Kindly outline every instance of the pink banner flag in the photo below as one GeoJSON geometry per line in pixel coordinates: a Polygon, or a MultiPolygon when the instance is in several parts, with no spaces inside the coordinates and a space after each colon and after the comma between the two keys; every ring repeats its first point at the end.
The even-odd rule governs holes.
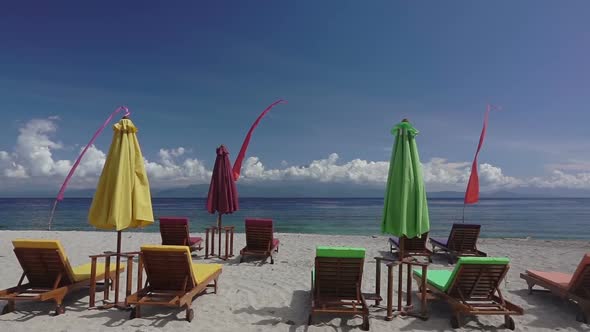
{"type": "Polygon", "coordinates": [[[103,124],[94,134],[87,145],[85,147],[80,154],[70,170],[59,191],[50,214],[48,229],[51,230],[51,226],[54,215],[58,201],[63,201],[65,191],[69,182],[78,166],[82,158],[89,148],[94,142],[100,134],[106,127],[111,121],[114,116],[118,113],[124,111],[124,116],[129,116],[131,113],[128,108],[124,106],[120,106],[112,113],[110,115],[103,124]]]}
{"type": "Polygon", "coordinates": [[[232,171],[235,182],[239,179],[241,170],[242,163],[244,158],[253,132],[258,125],[261,120],[272,108],[278,104],[287,102],[281,99],[276,101],[270,105],[260,114],[251,127],[248,132],[245,138],[241,148],[237,157],[234,163],[232,171]]]}
{"type": "Polygon", "coordinates": [[[131,114],[128,108],[124,106],[120,106],[108,117],[104,123],[95,133],[89,142],[85,147],[80,154],[66,177],[65,181],[62,185],[56,198],[57,201],[62,201],[64,197],[64,193],[70,180],[79,164],[83,156],[89,148],[94,142],[100,134],[110,122],[115,115],[121,111],[125,111],[124,116],[128,116],[131,114]]]}
{"type": "Polygon", "coordinates": [[[473,204],[478,202],[479,198],[479,188],[478,165],[478,155],[483,145],[486,133],[488,120],[491,109],[496,107],[487,104],[487,108],[484,117],[483,127],[481,132],[479,141],[472,165],[471,172],[468,183],[467,188],[465,193],[464,204],[473,204]]]}

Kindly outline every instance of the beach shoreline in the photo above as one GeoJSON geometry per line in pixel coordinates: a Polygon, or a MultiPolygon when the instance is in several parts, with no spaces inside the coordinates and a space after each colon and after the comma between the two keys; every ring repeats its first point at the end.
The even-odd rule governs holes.
{"type": "MultiPolygon", "coordinates": [[[[38,330],[101,331],[108,329],[124,331],[232,331],[310,331],[359,330],[362,319],[328,315],[316,317],[314,326],[306,326],[309,307],[310,272],[313,265],[315,247],[319,245],[363,247],[367,249],[362,291],[373,292],[375,288],[375,256],[390,255],[386,236],[297,234],[293,233],[279,233],[275,236],[281,240],[281,247],[274,264],[263,263],[256,257],[239,264],[239,250],[245,245],[244,233],[235,233],[234,257],[226,262],[216,259],[203,260],[204,252],[200,251],[192,258],[196,263],[223,263],[219,294],[206,294],[196,298],[192,307],[195,311],[195,318],[190,324],[184,320],[184,312],[176,309],[146,308],[141,319],[128,320],[129,312],[114,310],[88,310],[88,290],[84,289],[69,296],[65,300],[66,312],[63,316],[53,317],[48,314],[55,308],[51,303],[18,303],[16,312],[0,316],[1,330],[20,331],[38,330]]],[[[517,331],[547,331],[552,330],[577,331],[589,328],[575,320],[576,307],[552,295],[543,293],[528,295],[526,284],[518,275],[528,269],[549,270],[573,273],[583,254],[590,251],[590,241],[574,240],[512,239],[481,238],[478,247],[490,256],[505,256],[511,259],[511,267],[502,289],[507,299],[524,308],[525,316],[514,316],[517,331]]],[[[13,252],[11,240],[18,238],[40,238],[60,240],[73,266],[90,262],[88,255],[115,250],[116,233],[103,231],[21,231],[1,230],[0,238],[0,289],[16,286],[22,270],[13,252]]],[[[370,321],[372,332],[396,329],[410,329],[418,331],[439,331],[452,330],[449,321],[451,311],[445,302],[430,303],[430,319],[426,321],[410,318],[396,318],[389,322],[385,321],[384,301],[379,308],[371,308],[370,321]]],[[[123,251],[137,251],[142,244],[160,244],[159,232],[123,232],[123,251]]],[[[464,330],[491,330],[502,325],[503,318],[480,316],[474,319],[467,319],[464,330]]],[[[436,255],[430,269],[452,269],[445,257],[436,255]]],[[[385,291],[385,269],[382,269],[382,296],[385,291]]],[[[198,233],[191,233],[195,236],[205,236],[198,233]]]]}

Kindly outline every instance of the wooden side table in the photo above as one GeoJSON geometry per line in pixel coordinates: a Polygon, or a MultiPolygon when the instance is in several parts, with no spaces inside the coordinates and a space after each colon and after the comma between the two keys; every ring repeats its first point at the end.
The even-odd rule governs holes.
{"type": "Polygon", "coordinates": [[[233,252],[234,233],[235,227],[233,226],[224,226],[220,227],[214,226],[205,228],[205,256],[206,260],[210,256],[216,256],[220,258],[226,260],[230,257],[234,257],[233,252]],[[225,235],[225,251],[222,257],[222,231],[225,235]],[[218,239],[218,251],[217,256],[215,253],[215,239],[217,233],[218,239]]]}
{"type": "Polygon", "coordinates": [[[376,263],[376,287],[375,294],[371,294],[366,300],[374,300],[377,307],[382,299],[380,294],[381,284],[381,264],[384,263],[387,267],[388,271],[387,276],[387,301],[386,299],[387,312],[385,320],[390,321],[397,315],[418,317],[424,320],[428,319],[426,286],[427,270],[428,264],[415,261],[411,259],[405,259],[401,261],[394,259],[382,257],[375,257],[376,263]],[[412,271],[414,265],[421,266],[422,272],[422,285],[420,285],[421,295],[421,305],[419,313],[413,310],[412,299],[412,271]],[[398,285],[397,308],[394,314],[393,307],[393,268],[398,266],[398,285]],[[402,307],[403,295],[403,270],[404,264],[407,268],[406,283],[406,305],[402,307]]]}
{"type": "MultiPolygon", "coordinates": [[[[114,285],[118,286],[119,282],[112,282],[110,270],[111,262],[111,257],[115,257],[119,254],[113,252],[106,252],[102,254],[89,256],[91,260],[90,290],[89,309],[105,309],[114,307],[126,308],[126,302],[119,303],[119,288],[115,289],[114,285]],[[104,257],[105,263],[104,292],[103,299],[104,305],[100,307],[95,307],[96,299],[96,284],[97,260],[104,257]],[[107,303],[109,300],[109,291],[114,289],[115,295],[114,303],[107,303]]],[[[139,254],[138,252],[126,252],[119,255],[123,258],[127,258],[127,262],[125,266],[126,270],[126,281],[125,300],[131,293],[133,278],[133,258],[139,254]]],[[[119,277],[117,274],[115,278],[119,277]]]]}

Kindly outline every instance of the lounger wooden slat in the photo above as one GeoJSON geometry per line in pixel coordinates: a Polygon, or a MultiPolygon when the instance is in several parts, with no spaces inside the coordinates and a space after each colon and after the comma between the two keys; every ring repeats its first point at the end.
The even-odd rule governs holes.
{"type": "Polygon", "coordinates": [[[279,251],[279,245],[280,243],[278,239],[274,238],[274,232],[273,221],[270,219],[248,218],[245,221],[246,245],[240,252],[240,263],[243,262],[244,256],[264,256],[266,260],[269,256],[272,264],[274,264],[274,259],[273,255],[279,251]]]}
{"type": "MultiPolygon", "coordinates": [[[[55,240],[33,240],[19,239],[13,241],[14,251],[23,271],[17,286],[0,291],[0,299],[8,302],[2,310],[2,315],[15,310],[16,301],[37,301],[42,302],[52,300],[56,303],[55,315],[59,315],[66,311],[62,301],[66,295],[74,290],[90,286],[91,280],[89,274],[75,272],[81,267],[72,268],[59,241],[55,240]],[[27,283],[22,284],[26,278],[27,283]]],[[[104,265],[101,271],[96,272],[96,280],[104,280],[106,275],[104,265]]],[[[115,271],[111,270],[109,275],[114,277],[115,271]]],[[[119,273],[124,272],[124,267],[119,269],[119,273]]]]}
{"type": "Polygon", "coordinates": [[[312,324],[313,316],[319,313],[327,313],[357,315],[363,316],[363,323],[362,327],[365,331],[369,329],[368,308],[364,296],[361,292],[362,278],[364,262],[365,249],[361,248],[326,247],[318,247],[316,250],[316,255],[314,267],[311,277],[311,294],[312,298],[311,311],[309,316],[308,325],[312,324]],[[333,257],[339,255],[343,257],[333,257]]]}
{"type": "Polygon", "coordinates": [[[448,254],[449,263],[453,263],[458,257],[470,256],[485,257],[488,255],[477,248],[477,242],[481,229],[481,225],[473,224],[460,224],[454,223],[447,239],[435,238],[430,238],[433,253],[440,253],[440,252],[448,254]]]}
{"type": "MultiPolygon", "coordinates": [[[[451,306],[453,313],[451,324],[454,329],[462,326],[462,315],[504,315],[505,327],[514,330],[516,324],[510,315],[522,315],[524,312],[522,308],[510,302],[504,298],[499,288],[508,271],[509,267],[507,258],[461,257],[453,271],[443,271],[437,270],[429,271],[426,284],[427,290],[433,296],[428,299],[436,298],[446,300],[451,306]]],[[[414,277],[418,283],[422,283],[421,271],[415,270],[414,277]]]]}
{"type": "Polygon", "coordinates": [[[202,237],[191,237],[188,224],[189,224],[189,219],[184,217],[160,217],[159,220],[160,228],[160,232],[162,240],[162,245],[180,245],[189,247],[191,252],[202,249],[202,237]]]}
{"type": "Polygon", "coordinates": [[[389,238],[390,250],[393,254],[397,252],[400,262],[403,258],[414,256],[422,256],[427,257],[428,261],[431,262],[432,251],[428,249],[426,245],[428,240],[428,232],[423,234],[419,237],[410,238],[404,237],[396,238],[398,237],[393,237],[389,238]]]}
{"type": "MultiPolygon", "coordinates": [[[[152,246],[141,246],[140,263],[147,276],[145,286],[127,297],[127,303],[134,306],[130,315],[131,319],[141,317],[141,307],[145,305],[185,308],[186,312],[186,320],[190,322],[194,317],[194,312],[191,306],[193,301],[196,296],[205,292],[207,288],[213,287],[213,293],[217,293],[218,279],[222,271],[220,264],[192,264],[190,252],[187,246],[150,245],[152,246]]],[[[143,280],[143,272],[140,268],[138,272],[138,280],[143,280]]]]}
{"type": "Polygon", "coordinates": [[[578,305],[579,310],[575,319],[581,322],[588,323],[590,316],[590,254],[585,254],[578,265],[574,274],[568,274],[556,272],[548,272],[529,270],[519,276],[527,282],[530,295],[534,291],[533,287],[537,285],[564,299],[574,302],[578,305]]]}

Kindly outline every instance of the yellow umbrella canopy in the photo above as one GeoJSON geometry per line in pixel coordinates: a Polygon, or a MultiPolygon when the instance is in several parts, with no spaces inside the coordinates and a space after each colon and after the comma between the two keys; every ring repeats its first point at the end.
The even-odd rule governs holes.
{"type": "Polygon", "coordinates": [[[145,169],[144,161],[136,134],[137,129],[130,119],[122,118],[114,127],[113,139],[107,156],[89,212],[88,219],[90,224],[100,229],[120,231],[129,228],[134,228],[146,226],[154,222],[149,184],[145,169]]]}
{"type": "MultiPolygon", "coordinates": [[[[128,228],[135,228],[150,225],[154,222],[148,178],[145,170],[144,161],[136,134],[137,129],[131,121],[125,117],[114,125],[113,139],[97,187],[89,212],[88,218],[90,224],[100,229],[117,230],[117,241],[116,276],[120,271],[121,231],[128,228]]],[[[115,278],[115,305],[118,305],[119,278],[115,278]]]]}

